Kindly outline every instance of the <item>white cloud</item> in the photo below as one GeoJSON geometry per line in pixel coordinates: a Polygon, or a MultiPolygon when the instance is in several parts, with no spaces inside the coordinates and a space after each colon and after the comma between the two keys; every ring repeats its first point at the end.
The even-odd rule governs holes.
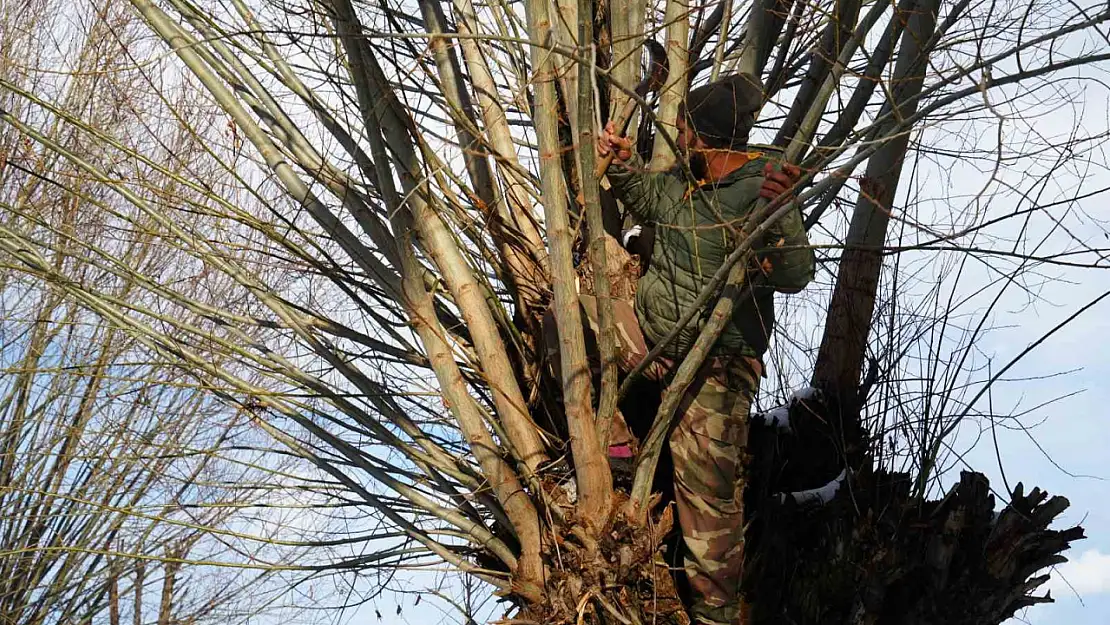
{"type": "Polygon", "coordinates": [[[1052,591],[1054,596],[1058,598],[1072,595],[1073,591],[1083,597],[1103,593],[1110,593],[1110,555],[1095,549],[1090,549],[1078,556],[1072,558],[1066,563],[1057,567],[1046,587],[1052,591]]]}

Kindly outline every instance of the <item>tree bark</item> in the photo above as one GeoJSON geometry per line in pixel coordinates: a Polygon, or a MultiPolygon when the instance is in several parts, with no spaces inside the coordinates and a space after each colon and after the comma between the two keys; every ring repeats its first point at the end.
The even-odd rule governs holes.
{"type": "MultiPolygon", "coordinates": [[[[595,131],[594,74],[592,64],[579,74],[577,86],[578,143],[577,148],[579,185],[589,239],[589,258],[594,276],[601,276],[594,284],[599,320],[599,343],[601,375],[597,415],[597,427],[602,449],[607,449],[610,440],[611,426],[617,403],[617,342],[612,299],[610,273],[606,250],[606,232],[604,227],[598,180],[595,176],[595,131]]],[[[592,61],[592,46],[587,43],[592,41],[593,20],[581,19],[578,25],[579,55],[592,61]]],[[[593,0],[579,0],[579,16],[590,15],[593,0]]]]}
{"type": "MultiPolygon", "coordinates": [[[[430,42],[435,57],[443,94],[454,121],[457,140],[462,152],[475,197],[470,198],[483,212],[490,226],[490,232],[501,256],[501,264],[508,269],[508,285],[514,293],[517,304],[525,311],[535,312],[539,308],[546,278],[534,254],[529,254],[531,246],[542,249],[542,241],[534,230],[530,231],[531,238],[512,227],[513,219],[508,207],[494,181],[485,147],[479,139],[481,132],[467,86],[464,81],[459,61],[451,40],[444,37],[433,37],[430,42]]],[[[420,5],[426,27],[430,33],[442,35],[446,32],[446,20],[439,0],[421,0],[420,5]]]]}
{"type": "MultiPolygon", "coordinates": [[[[622,110],[630,96],[615,85],[631,90],[639,82],[640,66],[644,36],[643,31],[646,3],[633,0],[610,0],[610,37],[612,41],[612,59],[610,77],[612,84],[609,94],[609,107],[610,117],[616,117],[616,111],[622,110]]],[[[629,124],[630,131],[638,127],[636,119],[640,111],[636,112],[629,124]]],[[[629,136],[635,141],[635,136],[629,136]]]]}
{"type": "Polygon", "coordinates": [[[108,576],[107,580],[108,590],[108,599],[109,625],[121,625],[120,616],[119,575],[120,566],[117,557],[110,557],[108,564],[108,576]]]}
{"type": "Polygon", "coordinates": [[[844,413],[834,397],[822,396],[792,402],[789,408],[790,433],[755,416],[749,435],[753,458],[745,504],[749,511],[744,588],[754,602],[753,625],[775,624],[980,625],[1001,623],[1024,607],[1052,600],[1031,594],[1049,578],[1039,571],[1067,560],[1060,554],[1083,535],[1082,527],[1054,530],[1049,527],[1069,505],[1067,499],[1034,489],[1027,494],[1019,483],[999,511],[986,477],[967,471],[939,501],[917,495],[910,475],[882,470],[868,450],[868,437],[856,413],[844,413]]]}
{"type": "Polygon", "coordinates": [[[540,534],[538,514],[517,476],[499,454],[499,447],[488,430],[480,409],[470,395],[455,358],[434,315],[433,299],[420,278],[422,267],[416,257],[412,235],[419,230],[413,223],[415,217],[406,207],[393,183],[393,175],[387,164],[386,147],[378,123],[368,123],[367,133],[380,185],[379,190],[392,218],[393,230],[398,233],[397,248],[408,316],[427,353],[448,408],[456,419],[497,499],[503,507],[512,525],[511,530],[521,544],[521,553],[513,569],[516,590],[524,597],[537,597],[542,575],[542,562],[540,556],[540,534]]]}
{"type": "MultiPolygon", "coordinates": [[[[561,163],[557,123],[557,102],[555,86],[555,67],[549,51],[542,45],[533,45],[531,49],[534,77],[534,104],[533,117],[539,152],[542,195],[550,254],[555,318],[559,342],[561,377],[570,445],[573,456],[579,500],[579,519],[594,532],[599,532],[608,520],[613,490],[612,476],[607,456],[599,441],[591,397],[591,378],[586,356],[583,328],[576,289],[572,252],[573,234],[570,229],[568,211],[568,196],[561,163]]],[[[549,44],[553,42],[547,0],[528,0],[525,5],[531,40],[549,44]]]]}
{"type": "Polygon", "coordinates": [[[658,115],[656,120],[658,125],[651,160],[649,166],[654,171],[665,171],[674,165],[677,157],[672,147],[677,135],[675,126],[679,107],[687,95],[688,81],[689,51],[687,47],[690,37],[690,27],[688,18],[689,6],[688,0],[668,0],[664,16],[665,26],[665,45],[668,63],[668,75],[666,83],[661,89],[658,115]]]}
{"type": "Polygon", "coordinates": [[[176,550],[167,552],[168,559],[164,564],[164,576],[158,614],[157,625],[171,625],[173,621],[173,596],[179,570],[181,554],[176,550]]]}
{"type": "MultiPolygon", "coordinates": [[[[456,26],[460,34],[459,43],[465,57],[471,85],[476,93],[485,126],[485,135],[492,148],[505,184],[504,211],[506,225],[510,225],[524,243],[537,266],[537,279],[546,289],[547,279],[547,251],[533,212],[533,203],[529,190],[532,186],[524,169],[519,162],[504,109],[497,97],[499,90],[476,38],[478,25],[477,15],[471,0],[453,0],[456,17],[456,26]]],[[[535,293],[538,300],[543,293],[535,293]]]]}
{"type": "Polygon", "coordinates": [[[470,329],[472,339],[499,415],[518,457],[531,472],[535,472],[546,456],[537,426],[532,422],[522,393],[488,303],[454,237],[431,204],[432,196],[422,175],[405,114],[365,41],[359,38],[363,31],[350,0],[338,0],[333,3],[337,15],[336,24],[346,50],[364,121],[370,128],[379,128],[394,158],[405,195],[405,205],[412,213],[414,226],[470,329]]]}
{"type": "MultiPolygon", "coordinates": [[[[891,138],[871,156],[850,225],[813,377],[814,385],[828,390],[850,404],[855,402],[882,266],[882,250],[909,141],[909,133],[901,133],[891,138]]],[[[934,32],[939,0],[922,0],[909,18],[899,52],[894,76],[893,101],[884,106],[882,113],[895,112],[890,123],[876,130],[874,137],[882,137],[896,121],[913,115],[917,111],[918,99],[907,102],[921,91],[929,52],[925,46],[934,32]]]]}
{"type": "Polygon", "coordinates": [[[137,560],[135,566],[135,576],[134,591],[133,612],[132,625],[142,625],[143,603],[143,596],[145,589],[145,562],[142,560],[137,560]]]}

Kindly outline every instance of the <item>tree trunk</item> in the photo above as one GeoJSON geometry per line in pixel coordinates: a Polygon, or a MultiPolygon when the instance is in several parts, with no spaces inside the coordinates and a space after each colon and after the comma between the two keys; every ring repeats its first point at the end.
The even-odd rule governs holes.
{"type": "MultiPolygon", "coordinates": [[[[613,493],[611,470],[598,436],[592,403],[591,382],[587,359],[572,256],[573,234],[570,227],[565,179],[560,164],[561,149],[558,142],[555,64],[550,53],[541,46],[532,46],[535,102],[533,114],[540,159],[540,177],[550,256],[555,319],[558,333],[562,384],[570,446],[573,456],[579,497],[579,518],[593,531],[600,531],[608,517],[613,493]]],[[[529,30],[532,37],[544,43],[552,43],[551,18],[547,0],[528,0],[526,7],[529,30]]]]}
{"type": "Polygon", "coordinates": [[[108,589],[108,601],[109,625],[120,625],[119,572],[120,566],[116,557],[109,558],[108,569],[108,577],[107,581],[108,589]]]}
{"type": "MultiPolygon", "coordinates": [[[[1020,483],[1010,495],[1010,503],[998,510],[986,477],[969,471],[938,501],[914,495],[912,476],[879,469],[868,449],[869,438],[856,414],[841,414],[839,403],[816,394],[794,401],[786,408],[789,431],[756,414],[751,423],[749,444],[752,457],[745,503],[748,525],[743,588],[751,609],[742,625],[991,625],[1001,623],[1023,608],[1052,600],[1031,594],[1049,578],[1038,572],[1067,560],[1060,554],[1084,535],[1080,526],[1057,531],[1049,527],[1070,504],[1038,489],[1026,493],[1020,483]]],[[[527,606],[527,618],[552,625],[632,623],[689,623],[681,602],[682,574],[663,554],[677,531],[668,505],[645,524],[614,513],[606,532],[594,539],[570,528],[554,528],[560,554],[546,583],[543,603],[527,606]]],[[[559,518],[573,518],[573,505],[556,497],[555,505],[566,510],[559,518]]]]}
{"type": "MultiPolygon", "coordinates": [[[[615,84],[609,89],[609,117],[615,117],[617,111],[622,110],[630,96],[615,85],[631,90],[640,79],[640,65],[642,53],[644,17],[647,3],[630,0],[610,0],[610,38],[612,43],[611,82],[615,84]]],[[[638,127],[636,120],[637,111],[629,125],[630,131],[638,127]]]]}
{"type": "Polygon", "coordinates": [[[650,167],[653,171],[665,171],[675,164],[676,156],[672,147],[677,134],[675,125],[680,104],[686,97],[688,82],[689,53],[688,46],[690,26],[687,16],[690,9],[688,0],[668,0],[664,18],[666,26],[665,43],[668,65],[668,77],[665,85],[661,88],[657,122],[659,126],[655,138],[650,167]]]}
{"type": "Polygon", "coordinates": [[[157,625],[170,625],[173,621],[173,610],[174,606],[173,599],[177,575],[180,569],[180,558],[183,556],[175,550],[166,552],[169,558],[164,564],[164,574],[163,585],[160,600],[157,625]]]}
{"type": "MultiPolygon", "coordinates": [[[[882,250],[909,140],[909,133],[901,133],[891,139],[870,157],[850,226],[813,376],[814,384],[835,394],[850,405],[855,402],[878,287],[883,255],[882,250]]],[[[894,123],[916,113],[918,101],[904,102],[920,93],[929,49],[927,44],[935,29],[939,0],[923,0],[909,18],[896,65],[893,87],[894,102],[883,107],[883,114],[895,111],[889,124],[876,130],[874,137],[881,137],[894,123]]]]}

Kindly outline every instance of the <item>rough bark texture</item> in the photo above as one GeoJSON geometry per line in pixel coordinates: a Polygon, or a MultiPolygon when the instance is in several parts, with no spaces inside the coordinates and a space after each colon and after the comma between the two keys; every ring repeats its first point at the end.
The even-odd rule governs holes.
{"type": "MultiPolygon", "coordinates": [[[[749,444],[753,457],[746,500],[749,517],[744,588],[753,608],[745,625],[824,625],[868,623],[882,625],[984,625],[1004,622],[1022,608],[1052,600],[1032,593],[1048,579],[1045,568],[1067,561],[1060,554],[1083,535],[1083,528],[1049,529],[1052,522],[1068,507],[1067,499],[1035,489],[1026,493],[1020,483],[1000,510],[985,476],[965,471],[943,497],[931,500],[912,496],[912,476],[880,469],[870,451],[870,437],[855,414],[848,414],[816,397],[791,403],[789,431],[753,418],[749,444]],[[801,493],[828,484],[845,474],[833,497],[823,502],[808,501],[801,493]]],[[[596,540],[572,524],[562,529],[558,542],[546,546],[548,562],[556,563],[546,585],[545,604],[529,606],[526,618],[543,623],[688,623],[682,608],[685,586],[674,548],[676,533],[666,495],[645,527],[630,524],[623,515],[614,514],[596,540]]],[[[546,482],[553,501],[567,511],[560,518],[572,518],[573,500],[553,479],[546,482]]],[[[626,416],[653,409],[642,392],[620,404],[626,416]]],[[[661,468],[655,490],[667,491],[670,466],[661,468]]],[[[619,492],[613,509],[618,509],[626,496],[619,492]]]]}
{"type": "Polygon", "coordinates": [[[986,624],[1003,622],[1021,608],[1051,600],[1031,593],[1049,578],[1036,572],[1067,560],[1059,554],[1084,535],[1081,527],[1051,530],[1048,525],[1069,505],[1067,499],[1035,489],[1026,494],[1019,484],[996,516],[994,496],[984,475],[966,471],[941,500],[925,500],[911,496],[912,476],[878,469],[867,447],[866,433],[853,415],[837,415],[831,407],[813,400],[791,406],[792,433],[753,423],[753,483],[747,499],[752,510],[745,586],[755,603],[752,623],[986,624]],[[846,468],[847,477],[828,504],[800,504],[779,494],[813,488],[835,479],[846,468]]]}

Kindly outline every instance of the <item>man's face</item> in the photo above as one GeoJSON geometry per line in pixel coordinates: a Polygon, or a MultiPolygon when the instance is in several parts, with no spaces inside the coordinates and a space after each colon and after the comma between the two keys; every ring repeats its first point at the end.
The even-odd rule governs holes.
{"type": "Polygon", "coordinates": [[[682,154],[686,154],[696,142],[696,137],[693,132],[689,127],[684,119],[680,116],[676,123],[676,129],[677,133],[676,142],[677,146],[682,154]]]}
{"type": "Polygon", "coordinates": [[[687,158],[691,172],[696,178],[702,179],[708,175],[708,163],[706,155],[703,149],[704,145],[688,125],[684,119],[680,118],[676,124],[677,137],[676,144],[682,156],[687,158]]]}

